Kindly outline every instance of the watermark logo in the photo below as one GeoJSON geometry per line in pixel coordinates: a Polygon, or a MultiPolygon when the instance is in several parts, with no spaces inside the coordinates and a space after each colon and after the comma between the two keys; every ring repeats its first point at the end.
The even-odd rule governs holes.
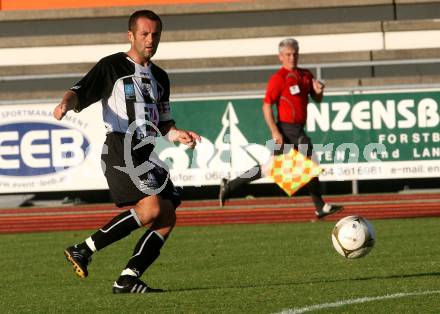
{"type": "Polygon", "coordinates": [[[153,151],[149,154],[141,164],[138,164],[141,160],[133,158],[136,150],[141,150],[148,145],[154,147],[156,140],[156,136],[148,136],[144,137],[140,140],[135,140],[136,136],[135,137],[136,130],[140,125],[144,125],[155,131],[154,133],[159,137],[163,137],[160,131],[155,124],[147,120],[134,120],[129,126],[124,138],[124,146],[123,151],[125,167],[115,166],[116,169],[125,173],[128,175],[135,186],[146,195],[156,195],[163,191],[167,184],[169,179],[169,173],[168,166],[162,161],[161,161],[153,151]]]}
{"type": "Polygon", "coordinates": [[[338,143],[331,142],[324,144],[316,143],[312,146],[308,137],[302,137],[298,138],[299,143],[281,146],[272,140],[268,140],[265,144],[261,144],[249,142],[246,136],[251,131],[248,124],[242,133],[239,119],[232,103],[228,102],[221,119],[221,128],[216,137],[208,139],[202,136],[202,142],[196,146],[194,153],[188,154],[184,145],[177,146],[173,145],[157,149],[160,159],[167,161],[171,169],[171,178],[176,184],[197,186],[209,184],[217,185],[222,178],[233,178],[238,176],[249,178],[253,177],[261,171],[263,176],[268,173],[272,166],[274,152],[281,150],[286,155],[293,147],[306,156],[310,156],[313,161],[319,164],[324,159],[324,167],[323,177],[339,181],[353,179],[366,173],[378,173],[383,156],[391,154],[383,143],[370,143],[362,146],[352,142],[338,143]],[[367,170],[374,166],[376,170],[367,170]]]}

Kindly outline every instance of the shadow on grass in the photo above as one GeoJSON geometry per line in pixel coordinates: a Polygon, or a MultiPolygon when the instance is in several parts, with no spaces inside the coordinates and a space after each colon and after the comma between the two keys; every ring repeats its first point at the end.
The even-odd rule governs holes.
{"type": "Polygon", "coordinates": [[[270,287],[283,286],[304,285],[318,283],[335,283],[340,282],[363,281],[374,280],[401,279],[423,277],[431,277],[440,276],[440,272],[425,272],[427,273],[406,274],[379,276],[362,277],[356,278],[332,279],[325,279],[305,281],[292,282],[263,284],[259,285],[258,284],[252,285],[246,285],[224,286],[199,287],[178,289],[174,289],[164,290],[164,292],[173,292],[196,291],[208,290],[225,289],[245,289],[249,288],[270,287]]]}

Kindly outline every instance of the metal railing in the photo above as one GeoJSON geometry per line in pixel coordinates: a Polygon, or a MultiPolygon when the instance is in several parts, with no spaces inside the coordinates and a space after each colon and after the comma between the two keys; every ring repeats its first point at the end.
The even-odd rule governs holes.
{"type": "MultiPolygon", "coordinates": [[[[301,67],[316,70],[316,79],[325,79],[321,76],[324,69],[350,67],[366,67],[383,66],[429,64],[440,64],[440,58],[425,58],[423,59],[414,59],[410,60],[406,59],[396,60],[382,60],[360,61],[337,62],[301,64],[301,67]]],[[[166,73],[173,74],[183,74],[206,73],[238,72],[276,70],[281,67],[278,63],[275,65],[260,65],[238,66],[215,67],[176,69],[168,69],[166,73]]],[[[0,76],[0,82],[12,81],[29,80],[50,79],[67,78],[82,77],[85,73],[80,72],[76,73],[41,74],[9,75],[0,76]]]]}

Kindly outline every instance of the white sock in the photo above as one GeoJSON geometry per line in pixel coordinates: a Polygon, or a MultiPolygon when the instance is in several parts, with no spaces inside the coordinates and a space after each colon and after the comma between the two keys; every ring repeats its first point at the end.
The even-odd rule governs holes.
{"type": "Polygon", "coordinates": [[[326,203],[325,204],[322,209],[323,212],[326,213],[330,212],[330,211],[332,207],[330,204],[326,203]]]}
{"type": "Polygon", "coordinates": [[[89,247],[92,252],[96,252],[97,250],[95,246],[94,242],[91,237],[90,237],[86,239],[85,242],[88,247],[89,247]]]}
{"type": "Polygon", "coordinates": [[[135,277],[137,277],[140,275],[138,274],[131,269],[129,268],[127,268],[123,270],[121,274],[121,276],[127,275],[135,277]]]}

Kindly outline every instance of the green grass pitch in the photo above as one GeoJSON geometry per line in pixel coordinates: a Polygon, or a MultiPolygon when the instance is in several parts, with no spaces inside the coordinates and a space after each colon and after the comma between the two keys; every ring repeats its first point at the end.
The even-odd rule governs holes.
{"type": "Polygon", "coordinates": [[[63,255],[64,248],[87,237],[90,231],[1,235],[1,283],[0,304],[2,313],[278,313],[284,310],[288,313],[316,312],[323,313],[440,313],[440,218],[372,220],[377,236],[376,246],[368,256],[357,260],[346,260],[333,250],[330,235],[335,222],[244,225],[227,225],[203,227],[177,227],[163,249],[160,257],[142,278],[152,286],[167,289],[165,293],[141,295],[112,295],[111,290],[113,282],[118,276],[142,231],[137,232],[94,255],[88,279],[78,279],[63,255]]]}

